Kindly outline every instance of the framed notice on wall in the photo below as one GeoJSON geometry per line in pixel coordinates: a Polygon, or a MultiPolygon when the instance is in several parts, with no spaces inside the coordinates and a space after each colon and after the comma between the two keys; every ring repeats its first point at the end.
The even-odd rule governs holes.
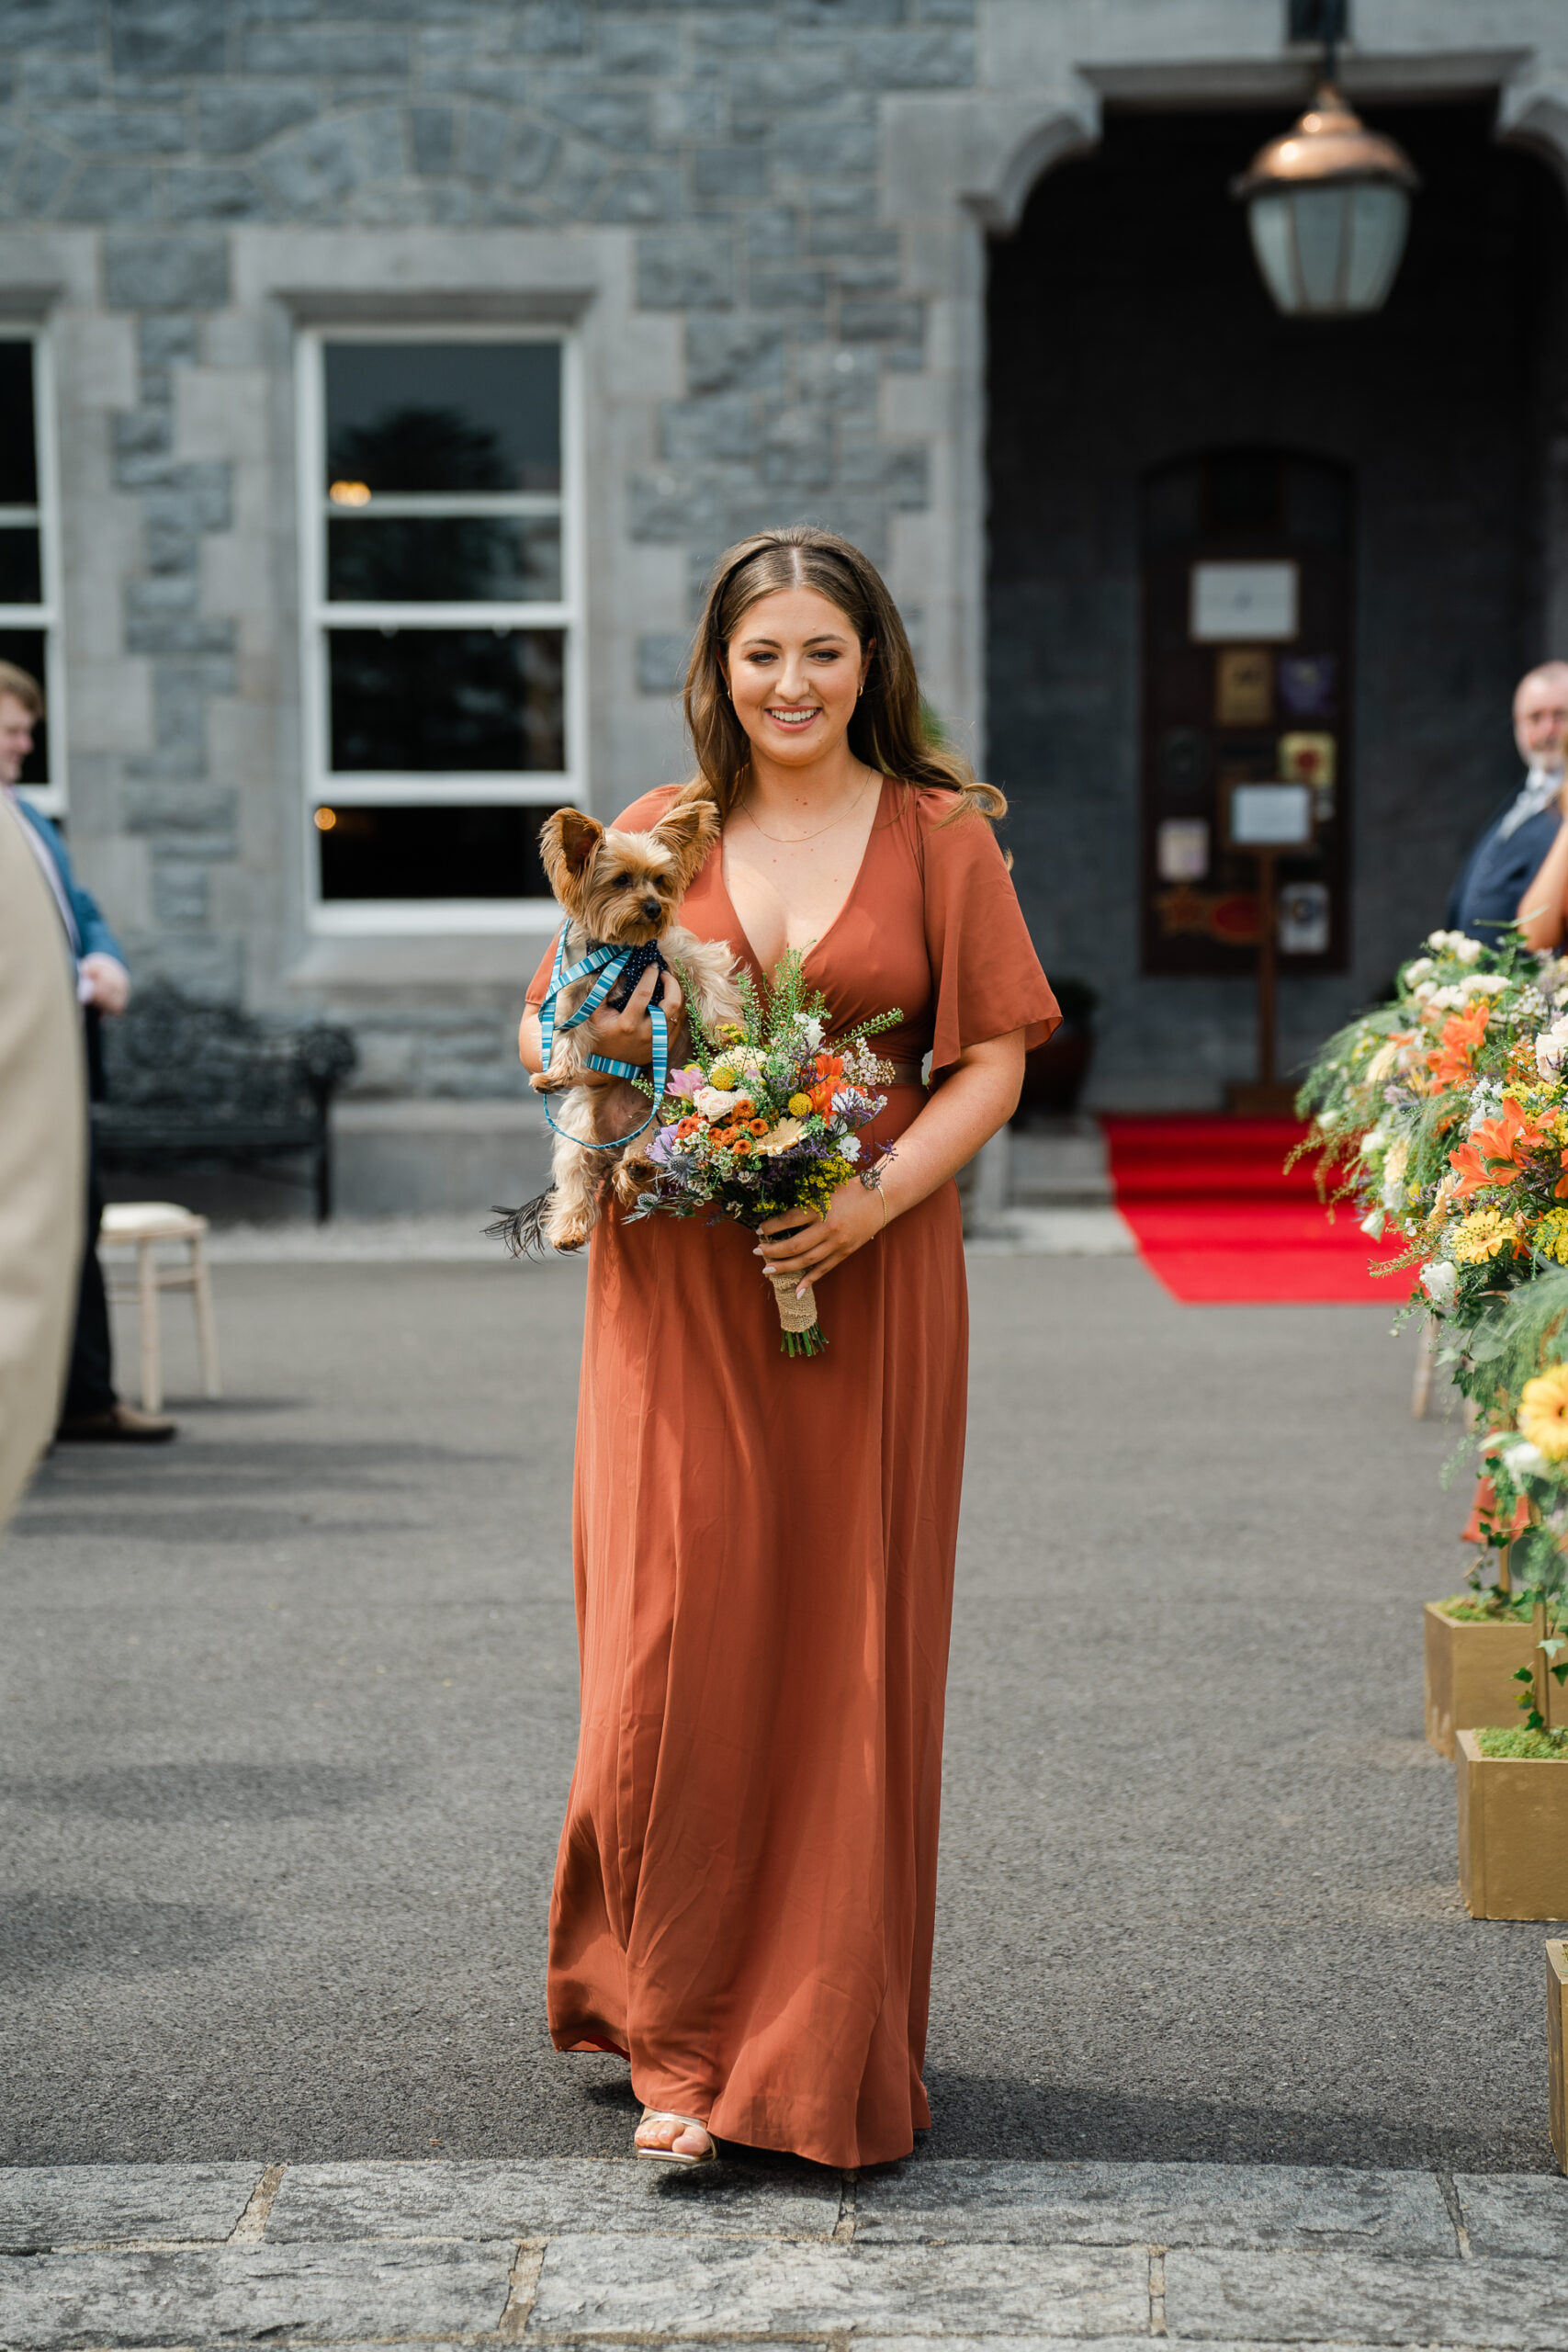
{"type": "Polygon", "coordinates": [[[1298,453],[1251,448],[1180,460],[1145,478],[1142,506],[1142,817],[1139,879],[1143,967],[1151,973],[1250,973],[1263,922],[1274,925],[1284,971],[1343,969],[1348,944],[1348,810],[1354,764],[1349,726],[1352,488],[1347,469],[1298,453]],[[1277,904],[1266,910],[1258,899],[1259,847],[1269,850],[1277,904]],[[1251,835],[1274,827],[1270,842],[1251,835]]]}

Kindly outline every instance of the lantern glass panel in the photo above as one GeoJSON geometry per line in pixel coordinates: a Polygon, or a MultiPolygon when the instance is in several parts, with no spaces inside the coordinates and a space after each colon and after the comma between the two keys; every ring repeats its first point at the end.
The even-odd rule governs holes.
{"type": "Polygon", "coordinates": [[[1331,311],[1341,308],[1341,259],[1344,251],[1351,191],[1343,186],[1299,188],[1292,198],[1302,308],[1309,311],[1331,311]]]}
{"type": "Polygon", "coordinates": [[[1362,184],[1354,188],[1350,226],[1350,253],[1346,288],[1346,309],[1358,311],[1373,311],[1382,306],[1390,289],[1403,254],[1408,223],[1409,203],[1405,190],[1387,184],[1362,184]]]}
{"type": "Polygon", "coordinates": [[[1300,308],[1295,278],[1289,198],[1281,194],[1258,196],[1247,207],[1248,225],[1257,263],[1278,309],[1290,313],[1300,308]]]}

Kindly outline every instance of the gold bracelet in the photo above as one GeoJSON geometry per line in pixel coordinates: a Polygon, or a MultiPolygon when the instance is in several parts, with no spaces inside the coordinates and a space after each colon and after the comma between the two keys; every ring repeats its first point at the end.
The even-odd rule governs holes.
{"type": "Polygon", "coordinates": [[[886,1229],[888,1219],[888,1214],[885,1190],[880,1182],[876,1186],[883,1211],[883,1219],[882,1226],[879,1229],[879,1237],[886,1229]]]}

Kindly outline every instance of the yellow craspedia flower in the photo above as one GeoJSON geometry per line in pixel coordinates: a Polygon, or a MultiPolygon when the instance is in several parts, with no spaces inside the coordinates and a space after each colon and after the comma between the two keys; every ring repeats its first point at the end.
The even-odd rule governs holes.
{"type": "Polygon", "coordinates": [[[1522,1434],[1551,1460],[1568,1458],[1568,1363],[1559,1363],[1524,1385],[1517,1421],[1522,1434]]]}
{"type": "Polygon", "coordinates": [[[1568,1208],[1558,1208],[1547,1212],[1533,1228],[1529,1238],[1534,1249],[1540,1253],[1551,1257],[1559,1262],[1568,1264],[1568,1208]]]}
{"type": "Polygon", "coordinates": [[[1517,1235],[1511,1223],[1495,1207],[1484,1207],[1467,1216],[1456,1229],[1450,1245],[1453,1258],[1461,1264],[1485,1263],[1504,1250],[1513,1250],[1517,1245],[1517,1235]]]}
{"type": "Polygon", "coordinates": [[[739,1086],[739,1075],[731,1066],[720,1062],[710,1070],[708,1083],[716,1089],[724,1091],[733,1091],[739,1086]]]}
{"type": "Polygon", "coordinates": [[[810,1114],[813,1106],[809,1095],[803,1093],[795,1093],[788,1099],[787,1109],[793,1117],[803,1118],[810,1114]]]}

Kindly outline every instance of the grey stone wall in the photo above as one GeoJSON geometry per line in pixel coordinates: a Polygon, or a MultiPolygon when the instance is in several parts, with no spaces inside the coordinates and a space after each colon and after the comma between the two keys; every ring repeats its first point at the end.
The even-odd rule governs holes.
{"type": "MultiPolygon", "coordinates": [[[[293,752],[290,548],[276,529],[236,524],[236,459],[181,454],[182,379],[217,413],[226,369],[236,397],[287,404],[288,349],[236,275],[236,247],[261,224],[400,235],[418,283],[418,232],[603,231],[631,245],[632,307],[675,328],[679,362],[667,397],[649,400],[640,450],[613,452],[625,554],[651,565],[623,672],[600,630],[593,691],[642,699],[641,752],[598,742],[592,797],[607,808],[663,777],[680,754],[669,711],[697,586],[721,547],[757,525],[807,515],[842,529],[886,563],[894,519],[931,499],[928,441],[888,433],[879,407],[886,377],[919,369],[929,302],[905,288],[899,228],[878,219],[878,106],[886,94],[966,86],[974,73],[973,0],[746,0],[735,6],[578,5],[576,0],[366,0],[353,10],[275,0],[15,0],[0,80],[0,298],[8,228],[90,229],[102,312],[134,330],[134,379],[126,400],[83,425],[107,434],[108,486],[119,505],[119,540],[72,597],[96,608],[72,639],[117,629],[95,652],[137,664],[148,740],[73,738],[73,828],[89,870],[114,885],[140,959],[208,992],[276,998],[302,944],[286,777],[293,752]]],[[[410,988],[315,989],[366,1033],[368,1083],[398,1091],[505,1091],[518,1084],[508,1012],[533,956],[523,949],[478,1009],[410,988]]],[[[288,432],[273,431],[255,502],[289,506],[288,432]]],[[[70,431],[61,449],[69,501],[94,469],[70,431]]],[[[434,253],[425,277],[433,294],[447,281],[434,253]]]]}

